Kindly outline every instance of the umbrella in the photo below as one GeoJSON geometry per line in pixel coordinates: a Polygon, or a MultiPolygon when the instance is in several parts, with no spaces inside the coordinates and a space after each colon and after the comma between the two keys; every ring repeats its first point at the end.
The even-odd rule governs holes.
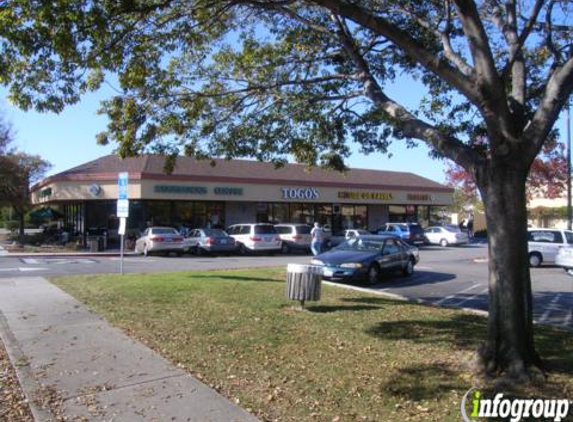
{"type": "Polygon", "coordinates": [[[57,211],[49,207],[43,207],[34,211],[29,214],[30,218],[34,220],[49,220],[58,219],[63,217],[63,215],[57,211]]]}

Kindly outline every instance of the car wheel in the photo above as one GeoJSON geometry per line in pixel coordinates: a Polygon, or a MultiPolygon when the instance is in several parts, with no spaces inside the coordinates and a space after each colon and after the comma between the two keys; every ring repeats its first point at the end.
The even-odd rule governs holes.
{"type": "Polygon", "coordinates": [[[565,272],[570,276],[573,276],[573,268],[564,268],[565,272]]]}
{"type": "Polygon", "coordinates": [[[148,246],[146,243],[143,248],[143,254],[146,258],[147,257],[149,256],[149,251],[148,246]]]}
{"type": "Polygon", "coordinates": [[[240,244],[239,247],[239,254],[243,255],[247,255],[248,253],[248,249],[242,244],[240,244]]]}
{"type": "Polygon", "coordinates": [[[200,246],[198,244],[195,248],[195,255],[198,256],[204,255],[203,254],[203,252],[200,246]]]}
{"type": "Polygon", "coordinates": [[[530,267],[539,267],[541,264],[542,260],[542,256],[538,253],[531,253],[529,256],[529,263],[530,267]]]}
{"type": "Polygon", "coordinates": [[[281,251],[283,254],[287,254],[290,253],[290,248],[288,244],[284,242],[283,242],[281,246],[281,251]]]}
{"type": "Polygon", "coordinates": [[[177,257],[182,257],[183,253],[182,251],[177,251],[176,254],[177,257]]]}
{"type": "Polygon", "coordinates": [[[380,270],[378,266],[379,265],[373,264],[369,267],[367,274],[367,280],[369,285],[375,285],[379,282],[380,276],[380,270]]]}
{"type": "Polygon", "coordinates": [[[441,247],[447,247],[449,244],[447,240],[445,239],[441,239],[439,244],[440,244],[441,247]]]}
{"type": "Polygon", "coordinates": [[[409,259],[406,265],[403,270],[403,275],[406,277],[410,276],[413,274],[414,270],[414,263],[413,259],[409,259]]]}

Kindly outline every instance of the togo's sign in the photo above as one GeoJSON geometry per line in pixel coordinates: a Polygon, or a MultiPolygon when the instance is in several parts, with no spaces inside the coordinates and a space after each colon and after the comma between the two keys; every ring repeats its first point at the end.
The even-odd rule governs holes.
{"type": "Polygon", "coordinates": [[[320,198],[319,190],[315,188],[291,188],[283,187],[281,189],[282,195],[282,199],[286,199],[309,200],[316,200],[320,198]]]}

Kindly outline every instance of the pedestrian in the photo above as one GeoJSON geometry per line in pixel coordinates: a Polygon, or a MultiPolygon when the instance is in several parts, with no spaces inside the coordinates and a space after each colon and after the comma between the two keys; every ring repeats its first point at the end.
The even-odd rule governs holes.
{"type": "Polygon", "coordinates": [[[324,232],[319,223],[315,222],[312,230],[311,231],[312,242],[311,243],[311,249],[314,256],[321,254],[322,245],[324,241],[324,232]]]}
{"type": "Polygon", "coordinates": [[[472,240],[474,235],[473,228],[474,224],[473,217],[472,217],[468,220],[467,224],[467,228],[468,236],[469,240],[472,240]]]}

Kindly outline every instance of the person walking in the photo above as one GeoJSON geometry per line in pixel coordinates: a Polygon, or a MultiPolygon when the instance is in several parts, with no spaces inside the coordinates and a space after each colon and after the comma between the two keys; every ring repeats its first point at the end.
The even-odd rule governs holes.
{"type": "Polygon", "coordinates": [[[314,256],[319,255],[322,249],[322,245],[324,241],[324,231],[318,222],[315,222],[312,230],[311,231],[311,235],[312,239],[311,244],[311,249],[314,256]]]}

